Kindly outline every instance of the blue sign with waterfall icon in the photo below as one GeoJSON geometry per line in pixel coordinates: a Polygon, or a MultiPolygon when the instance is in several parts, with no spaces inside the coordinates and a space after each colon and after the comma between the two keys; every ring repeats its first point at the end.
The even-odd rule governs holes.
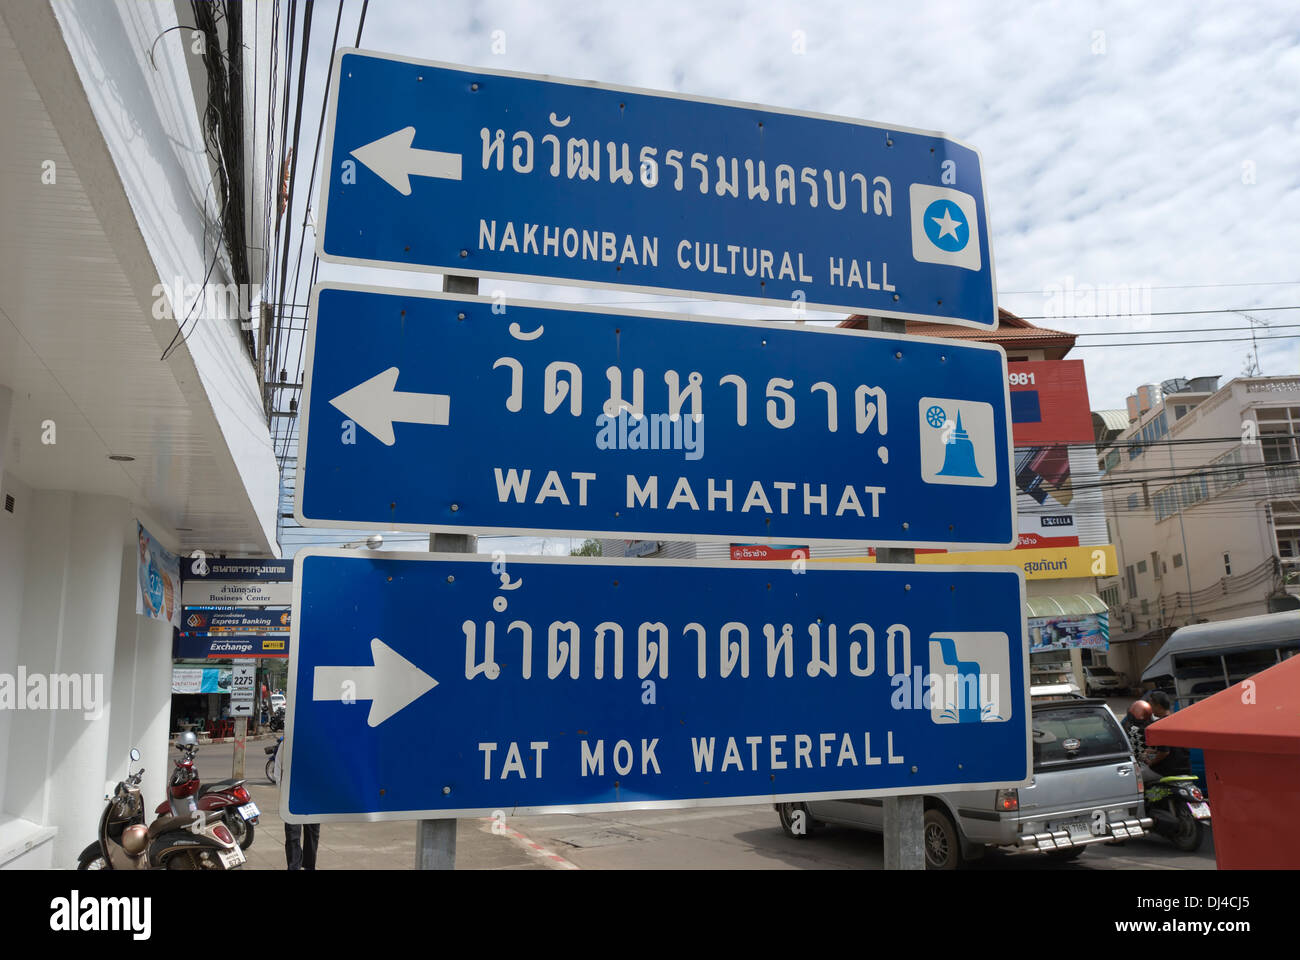
{"type": "Polygon", "coordinates": [[[621,289],[726,301],[934,321],[990,329],[998,323],[981,156],[976,149],[943,134],[772,107],[438,63],[343,48],[335,58],[329,91],[317,250],[323,260],[380,267],[621,289]]]}
{"type": "Polygon", "coordinates": [[[297,517],[307,527],[606,537],[640,541],[785,542],[813,545],[854,541],[864,546],[1009,547],[1017,540],[1005,353],[997,346],[832,328],[645,314],[491,299],[327,284],[312,290],[300,430],[297,517]]]}
{"type": "Polygon", "coordinates": [[[885,796],[1026,785],[1031,767],[1023,572],[1014,567],[809,563],[806,571],[744,563],[382,552],[313,548],[296,554],[282,809],[287,822],[440,818],[691,806],[885,796]]]}

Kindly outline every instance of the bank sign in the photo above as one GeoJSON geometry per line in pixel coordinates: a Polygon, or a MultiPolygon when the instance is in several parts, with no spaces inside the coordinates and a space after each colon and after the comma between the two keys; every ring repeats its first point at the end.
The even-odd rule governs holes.
{"type": "Polygon", "coordinates": [[[941,134],[767,107],[420,61],[346,49],[336,59],[330,87],[318,254],[328,261],[633,290],[996,327],[994,279],[980,156],[976,150],[941,134]]]}
{"type": "Polygon", "coordinates": [[[295,513],[304,526],[512,534],[558,534],[657,541],[666,539],[927,546],[1013,546],[1016,540],[1005,353],[997,346],[815,327],[657,316],[456,296],[325,285],[312,290],[295,513]]]}
{"type": "Polygon", "coordinates": [[[1022,576],[1015,570],[843,565],[798,572],[767,567],[686,561],[505,558],[309,549],[297,553],[285,772],[281,811],[287,821],[412,819],[866,797],[1025,785],[1031,772],[1022,576]]]}

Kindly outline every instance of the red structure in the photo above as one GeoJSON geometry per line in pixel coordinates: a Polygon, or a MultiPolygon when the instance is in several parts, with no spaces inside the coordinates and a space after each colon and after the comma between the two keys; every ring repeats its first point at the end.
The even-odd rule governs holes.
{"type": "Polygon", "coordinates": [[[1152,724],[1145,733],[1148,743],[1203,749],[1205,756],[1217,862],[1219,869],[1294,869],[1300,866],[1300,824],[1295,817],[1300,808],[1300,656],[1295,656],[1223,691],[1152,724]]]}

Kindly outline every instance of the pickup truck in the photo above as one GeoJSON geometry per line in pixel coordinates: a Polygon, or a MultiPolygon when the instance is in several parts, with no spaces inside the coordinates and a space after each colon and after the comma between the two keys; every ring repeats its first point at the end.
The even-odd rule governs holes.
{"type": "MultiPolygon", "coordinates": [[[[948,792],[924,796],[923,842],[927,869],[953,869],[981,856],[989,845],[1064,859],[1077,858],[1089,845],[1142,836],[1153,824],[1144,812],[1142,783],[1127,737],[1104,701],[1074,696],[1031,704],[1033,773],[1029,787],[948,792]]],[[[882,832],[883,828],[882,798],[808,801],[775,805],[782,827],[791,838],[806,839],[825,823],[882,832]]]]}

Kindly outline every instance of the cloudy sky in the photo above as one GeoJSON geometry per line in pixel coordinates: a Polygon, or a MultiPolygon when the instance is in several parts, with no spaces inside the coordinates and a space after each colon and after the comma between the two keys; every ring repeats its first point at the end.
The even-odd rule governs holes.
{"type": "MultiPolygon", "coordinates": [[[[497,0],[450,4],[405,0],[371,0],[361,42],[363,48],[453,63],[553,75],[743,101],[941,131],[982,150],[1000,305],[1041,324],[1087,335],[1071,355],[1086,360],[1093,409],[1119,407],[1138,384],[1178,376],[1241,375],[1250,346],[1248,318],[1237,312],[1161,315],[1173,311],[1240,310],[1272,325],[1258,344],[1260,368],[1268,376],[1298,373],[1300,310],[1259,310],[1300,305],[1300,5],[1291,0],[1225,3],[827,2],[808,4],[658,1],[641,5],[497,0]],[[1108,309],[1140,316],[1069,316],[1060,314],[1104,314],[1108,309]]],[[[664,303],[677,312],[727,313],[716,303],[502,283],[509,295],[600,303],[664,303]]],[[[315,32],[333,30],[336,5],[317,3],[312,35],[321,55],[311,63],[304,117],[316,117],[325,88],[326,44],[315,32]]],[[[366,281],[438,289],[438,279],[371,271],[366,281]]],[[[354,41],[361,0],[345,0],[339,45],[354,41]]],[[[322,265],[320,278],[359,279],[356,269],[322,265]]]]}

